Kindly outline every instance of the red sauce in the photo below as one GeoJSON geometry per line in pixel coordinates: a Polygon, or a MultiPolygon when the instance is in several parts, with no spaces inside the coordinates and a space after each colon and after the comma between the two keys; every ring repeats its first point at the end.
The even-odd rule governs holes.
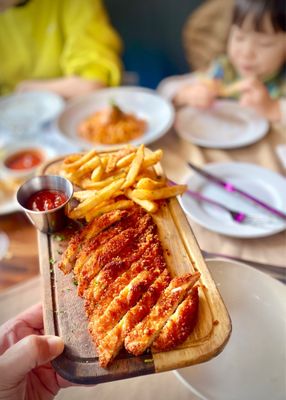
{"type": "Polygon", "coordinates": [[[54,209],[66,202],[67,198],[67,197],[64,192],[53,190],[41,190],[31,195],[26,204],[26,208],[27,208],[33,211],[46,211],[54,209]]]}
{"type": "Polygon", "coordinates": [[[36,150],[24,150],[26,151],[21,151],[10,156],[5,162],[6,167],[13,170],[25,170],[30,169],[38,165],[43,161],[43,158],[42,153],[36,150]]]}

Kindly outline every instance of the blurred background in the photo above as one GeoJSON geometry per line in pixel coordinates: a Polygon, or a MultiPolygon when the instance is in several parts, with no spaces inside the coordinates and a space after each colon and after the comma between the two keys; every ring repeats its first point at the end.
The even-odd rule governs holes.
{"type": "Polygon", "coordinates": [[[155,88],[163,78],[172,75],[183,74],[190,70],[185,57],[182,44],[182,28],[188,17],[203,1],[197,0],[147,0],[143,1],[137,0],[105,0],[105,4],[109,14],[112,23],[122,38],[124,45],[123,61],[127,72],[126,77],[127,83],[134,84],[151,88],[155,88]]]}

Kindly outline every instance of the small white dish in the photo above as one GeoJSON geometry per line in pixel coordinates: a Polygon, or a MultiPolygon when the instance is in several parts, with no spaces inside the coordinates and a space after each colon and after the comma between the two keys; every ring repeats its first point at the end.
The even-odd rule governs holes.
{"type": "Polygon", "coordinates": [[[1,149],[0,160],[0,216],[21,210],[16,200],[16,192],[19,186],[27,179],[35,175],[40,166],[52,158],[56,156],[57,152],[53,147],[42,144],[36,141],[25,141],[25,144],[11,142],[6,146],[1,149]],[[10,158],[14,154],[20,153],[31,149],[38,150],[42,156],[42,161],[35,167],[23,170],[15,170],[8,168],[5,164],[5,160],[10,158]]]}
{"type": "MultiPolygon", "coordinates": [[[[286,227],[286,223],[272,215],[265,210],[244,198],[234,193],[230,193],[195,173],[189,177],[187,183],[188,187],[193,191],[199,192],[206,197],[210,198],[236,211],[242,211],[249,215],[269,219],[269,223],[263,222],[254,225],[234,222],[226,211],[205,202],[196,200],[187,194],[183,194],[180,198],[180,202],[187,215],[194,221],[209,230],[228,236],[243,238],[255,238],[268,236],[283,231],[286,227]]],[[[218,163],[208,164],[204,166],[205,170],[229,182],[278,209],[285,212],[286,208],[286,181],[284,177],[267,169],[253,164],[233,162],[227,163],[218,163]]]]}
{"type": "Polygon", "coordinates": [[[148,144],[157,140],[167,132],[173,124],[174,118],[174,109],[170,102],[158,95],[155,91],[139,87],[120,87],[116,88],[109,88],[100,90],[94,93],[71,102],[67,106],[57,119],[57,126],[61,134],[71,140],[82,148],[87,149],[95,147],[99,150],[111,149],[119,146],[118,144],[112,145],[106,145],[85,140],[78,135],[78,128],[81,122],[92,114],[109,106],[112,100],[125,112],[129,112],[134,114],[140,118],[146,120],[148,125],[147,130],[143,135],[130,142],[132,145],[148,144]]]}
{"type": "Polygon", "coordinates": [[[1,175],[10,179],[17,179],[26,178],[33,176],[39,167],[44,163],[56,155],[56,151],[52,147],[35,142],[26,140],[24,144],[16,143],[11,143],[3,148],[1,151],[0,159],[0,163],[1,175]],[[36,155],[38,161],[36,165],[32,166],[26,166],[26,168],[20,169],[16,169],[8,166],[14,161],[20,157],[30,153],[36,155]]]}
{"type": "Polygon", "coordinates": [[[281,283],[268,275],[246,265],[232,261],[220,260],[208,260],[207,264],[229,312],[232,322],[232,333],[229,341],[222,353],[212,360],[202,364],[193,366],[175,371],[176,375],[184,385],[188,388],[199,398],[205,400],[240,400],[244,399],[263,400],[280,400],[285,399],[286,384],[285,377],[286,353],[285,338],[286,316],[286,287],[281,283]]]}
{"type": "Polygon", "coordinates": [[[2,134],[12,135],[14,139],[21,138],[30,137],[36,134],[40,126],[54,119],[65,106],[64,100],[59,96],[51,92],[32,91],[0,97],[0,129],[3,133],[2,134]]]}
{"type": "Polygon", "coordinates": [[[185,140],[202,147],[225,149],[237,148],[249,145],[256,142],[265,136],[269,129],[269,124],[267,120],[257,115],[255,111],[245,107],[241,107],[238,102],[229,100],[217,100],[211,109],[205,110],[201,110],[190,107],[184,107],[177,112],[174,126],[179,136],[185,140]]]}
{"type": "Polygon", "coordinates": [[[44,163],[55,155],[55,153],[53,149],[49,147],[38,144],[27,143],[23,145],[19,145],[7,146],[4,151],[4,155],[1,157],[0,163],[0,167],[2,171],[3,176],[9,179],[17,179],[24,178],[26,179],[34,175],[38,168],[44,163]],[[13,168],[12,165],[21,160],[24,156],[26,161],[23,162],[23,168],[13,168]],[[32,164],[31,157],[36,157],[35,165],[32,164]],[[25,163],[26,167],[24,168],[25,163]]]}

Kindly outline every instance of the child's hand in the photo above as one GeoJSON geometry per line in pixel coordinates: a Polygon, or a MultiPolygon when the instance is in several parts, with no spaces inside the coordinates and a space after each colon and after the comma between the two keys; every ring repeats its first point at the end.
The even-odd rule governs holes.
{"type": "Polygon", "coordinates": [[[240,100],[240,105],[253,108],[256,112],[269,120],[269,121],[274,122],[279,121],[281,117],[280,112],[279,101],[271,98],[267,89],[261,81],[256,78],[250,78],[244,80],[240,82],[240,89],[241,93],[240,100]]]}
{"type": "Polygon", "coordinates": [[[204,109],[211,107],[218,94],[218,89],[216,84],[210,84],[210,82],[199,81],[188,85],[179,90],[174,99],[175,104],[179,106],[184,105],[189,105],[193,107],[204,109]]]}

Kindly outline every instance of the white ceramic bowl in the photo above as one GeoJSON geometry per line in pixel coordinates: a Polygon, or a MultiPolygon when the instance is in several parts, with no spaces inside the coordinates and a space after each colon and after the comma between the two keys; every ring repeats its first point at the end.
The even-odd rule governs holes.
{"type": "Polygon", "coordinates": [[[0,99],[0,131],[6,132],[10,136],[16,139],[33,137],[38,134],[41,125],[53,120],[64,107],[65,103],[61,97],[51,92],[33,91],[31,92],[18,93],[6,96],[2,96],[0,99]]]}
{"type": "Polygon", "coordinates": [[[114,145],[108,145],[98,144],[85,140],[78,135],[78,127],[81,122],[92,114],[109,106],[112,100],[125,112],[133,113],[137,116],[147,121],[148,127],[146,133],[130,142],[134,145],[142,144],[148,144],[157,140],[167,132],[173,124],[174,118],[174,110],[172,104],[152,90],[138,87],[120,87],[118,88],[111,88],[103,89],[99,91],[71,102],[59,116],[57,120],[57,126],[60,132],[67,138],[71,140],[82,148],[87,149],[96,146],[98,150],[110,149],[118,146],[118,144],[114,145]]]}

